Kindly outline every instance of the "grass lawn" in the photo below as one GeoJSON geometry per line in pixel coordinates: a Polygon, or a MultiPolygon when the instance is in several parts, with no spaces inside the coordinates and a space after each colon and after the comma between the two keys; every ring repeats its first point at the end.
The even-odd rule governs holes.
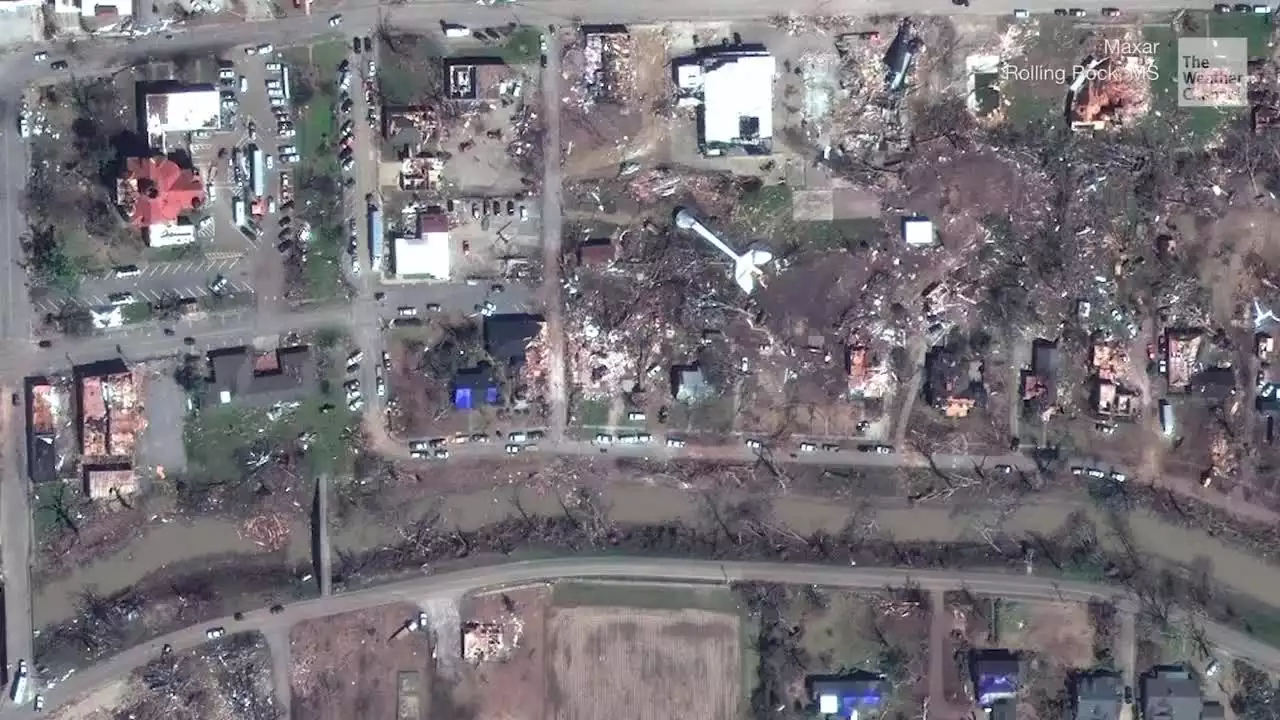
{"type": "Polygon", "coordinates": [[[589,399],[579,400],[575,413],[577,426],[592,427],[604,426],[608,420],[610,407],[608,401],[589,399]]]}
{"type": "Polygon", "coordinates": [[[146,302],[134,302],[123,305],[121,310],[123,318],[124,324],[133,324],[146,322],[152,319],[154,314],[152,306],[146,302]]]}
{"type": "Polygon", "coordinates": [[[869,603],[875,602],[874,598],[841,591],[827,591],[827,606],[823,609],[811,608],[800,593],[793,597],[792,607],[785,615],[801,623],[805,631],[803,644],[823,672],[838,673],[856,669],[879,672],[878,664],[885,644],[876,636],[870,621],[869,603]]]}
{"type": "Polygon", "coordinates": [[[879,218],[865,218],[823,221],[806,221],[793,219],[794,195],[792,188],[786,185],[771,185],[747,192],[742,197],[736,210],[735,220],[744,226],[747,236],[772,240],[776,248],[781,249],[788,245],[795,245],[808,249],[840,249],[856,247],[862,241],[870,242],[882,234],[882,224],[879,218]]]}
{"type": "Polygon", "coordinates": [[[1178,108],[1179,37],[1243,37],[1247,39],[1251,56],[1267,54],[1272,28],[1270,17],[1240,14],[1220,15],[1203,11],[1189,11],[1178,29],[1168,26],[1149,26],[1143,29],[1143,40],[1160,44],[1155,60],[1158,76],[1152,83],[1152,112],[1148,117],[1148,123],[1158,131],[1169,132],[1191,147],[1200,147],[1210,140],[1224,124],[1240,117],[1248,108],[1178,108]]]}
{"type": "Polygon", "coordinates": [[[304,433],[315,433],[315,438],[304,456],[304,464],[313,475],[323,473],[344,474],[350,472],[353,462],[350,446],[351,428],[358,426],[360,416],[347,410],[345,398],[341,396],[341,383],[338,379],[302,400],[295,410],[283,412],[273,418],[270,408],[247,407],[237,404],[204,408],[188,419],[185,436],[188,458],[192,467],[199,468],[207,481],[213,483],[236,483],[241,480],[245,462],[251,453],[275,450],[292,444],[304,433]],[[326,405],[333,406],[329,411],[323,410],[326,405]]]}
{"type": "Polygon", "coordinates": [[[523,26],[514,30],[503,45],[498,51],[498,55],[509,65],[523,65],[532,64],[539,61],[541,54],[541,32],[533,26],[523,26]]]}

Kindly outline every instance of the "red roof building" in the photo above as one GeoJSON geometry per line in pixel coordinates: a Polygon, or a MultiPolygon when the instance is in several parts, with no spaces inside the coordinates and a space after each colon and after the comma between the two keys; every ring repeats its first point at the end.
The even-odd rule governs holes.
{"type": "Polygon", "coordinates": [[[119,182],[117,190],[118,202],[133,224],[138,227],[171,224],[178,220],[181,215],[202,205],[205,199],[205,193],[201,177],[193,170],[184,170],[172,161],[162,157],[128,158],[124,175],[119,182]]]}

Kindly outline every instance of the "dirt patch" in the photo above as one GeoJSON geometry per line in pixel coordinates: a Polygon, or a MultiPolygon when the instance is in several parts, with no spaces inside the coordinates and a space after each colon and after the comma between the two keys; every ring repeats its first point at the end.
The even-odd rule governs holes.
{"type": "Polygon", "coordinates": [[[293,664],[291,682],[293,710],[298,717],[318,718],[380,717],[401,720],[426,720],[434,668],[429,633],[407,630],[407,623],[417,618],[419,609],[410,605],[395,604],[298,624],[290,635],[293,664]]]}
{"type": "Polygon", "coordinates": [[[590,720],[603,717],[626,717],[653,720],[682,716],[724,720],[738,716],[742,673],[740,637],[737,619],[723,614],[688,610],[673,612],[631,610],[624,614],[610,608],[578,608],[553,611],[548,624],[551,643],[550,698],[557,720],[590,720]]]}
{"type": "Polygon", "coordinates": [[[546,665],[546,618],[550,593],[544,586],[468,598],[464,630],[472,623],[497,625],[511,643],[502,652],[502,659],[469,665],[462,687],[472,688],[479,717],[501,720],[515,719],[540,720],[546,715],[547,682],[546,665]]]}
{"type": "Polygon", "coordinates": [[[1002,629],[999,643],[1002,647],[1040,654],[1063,666],[1076,668],[1087,667],[1094,662],[1094,632],[1091,624],[1087,605],[1076,603],[1016,603],[1005,601],[1003,612],[1014,616],[1008,621],[1001,621],[1002,629]]]}

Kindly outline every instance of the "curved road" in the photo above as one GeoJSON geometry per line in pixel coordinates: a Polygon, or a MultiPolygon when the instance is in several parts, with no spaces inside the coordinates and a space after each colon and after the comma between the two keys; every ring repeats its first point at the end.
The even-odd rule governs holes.
{"type": "MultiPolygon", "coordinates": [[[[741,581],[762,581],[796,585],[817,584],[831,587],[868,589],[903,586],[909,582],[926,591],[965,588],[975,593],[1015,598],[1084,602],[1101,597],[1115,602],[1120,609],[1131,613],[1140,609],[1137,600],[1125,591],[1108,586],[1026,575],[877,568],[862,568],[764,562],[723,562],[661,558],[607,558],[535,560],[485,567],[414,579],[347,593],[289,604],[279,615],[262,610],[245,613],[243,622],[227,617],[196,627],[190,627],[131,648],[76,675],[44,693],[48,712],[107,683],[125,679],[132,670],[158,656],[165,643],[177,651],[193,649],[206,641],[205,628],[223,625],[229,632],[258,631],[285,635],[296,622],[398,602],[425,605],[428,601],[456,600],[468,592],[491,587],[557,579],[620,579],[724,584],[741,581]]],[[[1280,650],[1215,622],[1202,625],[1208,640],[1229,653],[1266,669],[1280,669],[1280,650]]],[[[0,711],[0,720],[13,720],[34,715],[29,704],[0,711]]]]}

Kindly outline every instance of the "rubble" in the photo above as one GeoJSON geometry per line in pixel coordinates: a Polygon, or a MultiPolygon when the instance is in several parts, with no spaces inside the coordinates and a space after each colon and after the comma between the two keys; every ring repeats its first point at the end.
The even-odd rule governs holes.
{"type": "Polygon", "coordinates": [[[506,660],[519,648],[524,634],[523,620],[515,613],[508,613],[507,616],[496,622],[466,622],[463,627],[463,657],[466,661],[475,665],[506,660]]]}

